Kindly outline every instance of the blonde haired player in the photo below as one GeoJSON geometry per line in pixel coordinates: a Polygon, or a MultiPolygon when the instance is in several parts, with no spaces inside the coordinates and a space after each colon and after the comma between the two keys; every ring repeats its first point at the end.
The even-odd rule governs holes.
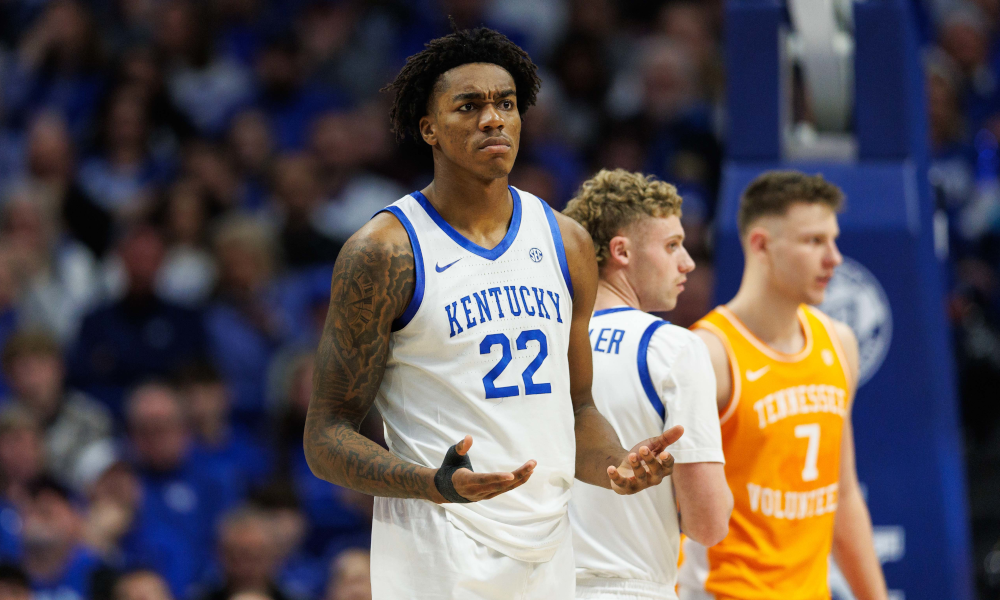
{"type": "Polygon", "coordinates": [[[874,550],[870,517],[858,483],[850,415],[858,370],[858,342],[848,326],[832,320],[813,306],[821,303],[835,268],[843,261],[836,243],[839,231],[836,215],[844,202],[841,190],[818,175],[775,171],[758,176],[744,191],[737,219],[746,263],[739,292],[727,305],[718,307],[693,327],[708,346],[715,372],[727,479],[735,500],[728,537],[716,546],[706,549],[693,540],[685,542],[685,562],[680,572],[680,599],[801,600],[829,599],[827,560],[831,550],[858,600],[881,600],[887,597],[885,582],[874,550]]]}
{"type": "Polygon", "coordinates": [[[696,266],[684,247],[684,231],[680,221],[682,200],[673,185],[621,169],[601,172],[586,182],[564,212],[584,226],[593,239],[599,267],[597,297],[588,332],[593,352],[592,394],[596,405],[624,442],[654,437],[680,424],[685,435],[669,448],[675,462],[671,481],[628,499],[579,481],[569,504],[575,555],[578,599],[638,600],[645,599],[675,600],[680,524],[688,535],[709,546],[725,538],[733,499],[725,479],[713,368],[706,345],[693,333],[645,312],[673,310],[688,273],[696,266]]]}

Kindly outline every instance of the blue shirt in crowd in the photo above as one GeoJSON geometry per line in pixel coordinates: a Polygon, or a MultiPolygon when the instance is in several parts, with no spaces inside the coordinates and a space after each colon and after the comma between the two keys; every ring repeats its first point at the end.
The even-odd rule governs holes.
{"type": "Polygon", "coordinates": [[[347,502],[344,497],[345,489],[318,478],[311,471],[307,464],[302,444],[289,450],[292,459],[291,473],[296,493],[309,522],[309,537],[305,543],[308,551],[317,555],[330,555],[337,549],[360,546],[367,546],[370,540],[371,523],[369,519],[356,507],[347,502]]]}
{"type": "Polygon", "coordinates": [[[99,557],[91,550],[81,545],[73,551],[62,573],[50,580],[33,579],[31,582],[34,593],[34,600],[83,600],[91,598],[90,594],[92,575],[104,565],[99,557]]]}
{"type": "Polygon", "coordinates": [[[107,403],[117,417],[121,418],[123,397],[127,389],[152,377],[168,377],[185,364],[203,357],[206,351],[206,341],[202,318],[198,312],[154,298],[141,303],[131,302],[127,299],[98,309],[85,317],[75,346],[69,354],[68,363],[69,380],[72,385],[107,403]]]}
{"type": "Polygon", "coordinates": [[[216,530],[219,518],[239,500],[237,485],[214,465],[200,462],[192,455],[180,468],[169,472],[158,472],[150,470],[139,470],[138,474],[142,483],[144,496],[143,512],[146,517],[183,535],[188,554],[196,559],[196,564],[205,565],[214,554],[216,530]]]}
{"type": "Polygon", "coordinates": [[[267,387],[267,376],[272,357],[279,347],[288,339],[290,319],[283,313],[275,292],[260,300],[261,310],[269,312],[279,324],[277,331],[265,332],[238,307],[228,302],[219,301],[206,308],[205,321],[211,358],[225,379],[227,387],[231,390],[233,401],[232,405],[234,422],[253,429],[261,424],[266,415],[265,391],[267,387]]]}
{"type": "Polygon", "coordinates": [[[121,569],[135,569],[144,568],[151,569],[163,576],[175,598],[184,598],[188,596],[193,584],[197,584],[201,566],[196,554],[191,551],[189,539],[181,532],[172,528],[166,520],[158,520],[151,517],[147,508],[143,507],[136,516],[132,526],[119,542],[121,554],[121,569]]]}
{"type": "Polygon", "coordinates": [[[273,472],[273,459],[265,445],[240,429],[232,428],[225,442],[217,446],[210,446],[204,443],[197,443],[194,448],[193,455],[195,461],[214,464],[220,471],[225,473],[228,480],[235,482],[240,493],[244,496],[251,488],[263,486],[273,472]]]}

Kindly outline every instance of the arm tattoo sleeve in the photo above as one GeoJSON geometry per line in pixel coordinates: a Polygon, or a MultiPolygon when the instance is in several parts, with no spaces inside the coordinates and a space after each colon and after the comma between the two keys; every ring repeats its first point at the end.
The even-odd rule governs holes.
{"type": "Polygon", "coordinates": [[[412,295],[415,283],[414,259],[409,243],[383,242],[360,236],[350,240],[340,253],[333,274],[330,306],[317,353],[313,396],[309,406],[304,439],[305,452],[310,467],[317,476],[338,485],[376,496],[407,497],[433,499],[437,492],[432,481],[435,470],[401,460],[360,434],[358,428],[373,403],[385,369],[392,321],[404,310],[412,295]]]}

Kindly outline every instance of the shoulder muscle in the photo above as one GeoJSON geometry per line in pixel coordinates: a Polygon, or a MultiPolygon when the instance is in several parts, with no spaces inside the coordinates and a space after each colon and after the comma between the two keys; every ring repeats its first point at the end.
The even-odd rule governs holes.
{"type": "Polygon", "coordinates": [[[406,231],[394,216],[383,213],[374,218],[351,237],[344,246],[335,264],[331,287],[331,298],[323,334],[318,348],[315,396],[337,407],[358,423],[367,411],[378,387],[388,354],[388,342],[392,322],[405,311],[415,288],[415,268],[412,250],[406,231]]]}
{"type": "Polygon", "coordinates": [[[409,238],[403,225],[391,213],[380,213],[348,239],[339,255],[334,271],[334,285],[339,277],[344,280],[339,290],[342,294],[341,301],[358,301],[353,295],[369,290],[382,304],[381,309],[374,311],[378,317],[392,320],[401,315],[411,299],[415,283],[415,271],[414,256],[409,238]]]}

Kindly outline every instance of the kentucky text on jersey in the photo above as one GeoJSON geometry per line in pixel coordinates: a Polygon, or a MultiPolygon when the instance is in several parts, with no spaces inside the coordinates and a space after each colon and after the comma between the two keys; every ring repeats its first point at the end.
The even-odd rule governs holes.
{"type": "Polygon", "coordinates": [[[801,385],[780,390],[770,394],[761,399],[754,402],[753,406],[758,416],[760,429],[789,417],[801,414],[830,413],[845,417],[847,409],[847,393],[844,389],[831,385],[819,384],[817,385],[801,385]]]}
{"type": "Polygon", "coordinates": [[[468,294],[444,306],[450,329],[450,337],[460,334],[467,329],[471,329],[484,322],[512,317],[520,317],[523,313],[528,316],[551,320],[562,323],[560,300],[560,293],[532,286],[505,285],[501,287],[492,287],[468,294]]]}

